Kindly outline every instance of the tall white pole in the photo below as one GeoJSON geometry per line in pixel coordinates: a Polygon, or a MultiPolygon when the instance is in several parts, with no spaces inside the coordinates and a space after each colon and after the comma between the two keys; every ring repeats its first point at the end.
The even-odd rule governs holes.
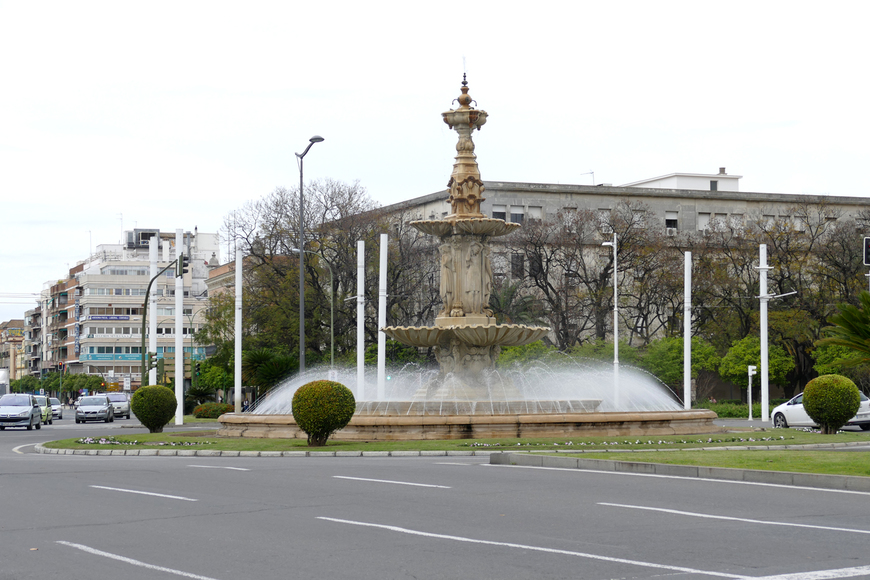
{"type": "Polygon", "coordinates": [[[689,410],[692,402],[691,395],[691,322],[692,318],[691,303],[692,259],[691,252],[685,251],[684,276],[684,384],[684,409],[689,410]]]}
{"type": "Polygon", "coordinates": [[[615,231],[613,233],[613,279],[614,301],[614,319],[613,326],[614,348],[614,405],[618,407],[620,402],[619,381],[619,369],[618,350],[619,346],[618,337],[618,291],[617,284],[618,276],[617,257],[618,253],[617,249],[617,235],[615,231]]]}
{"type": "Polygon", "coordinates": [[[241,248],[237,247],[235,261],[235,321],[234,336],[235,340],[234,349],[234,413],[241,413],[242,385],[242,300],[243,296],[242,283],[243,257],[241,248]]]}
{"type": "MultiPolygon", "coordinates": [[[[148,352],[157,353],[157,335],[156,292],[151,292],[149,297],[148,312],[150,313],[149,326],[148,352]]],[[[157,236],[150,238],[149,245],[150,273],[149,279],[153,279],[158,274],[158,264],[159,240],[157,236]]],[[[151,368],[148,374],[148,382],[142,384],[157,385],[157,368],[151,368]]]]}
{"type": "Polygon", "coordinates": [[[386,324],[387,274],[388,238],[388,234],[381,234],[380,241],[379,287],[378,320],[378,361],[377,394],[378,400],[383,400],[385,393],[385,357],[386,335],[382,329],[386,324]]]}
{"type": "Polygon", "coordinates": [[[618,367],[619,363],[618,356],[618,298],[617,279],[618,275],[617,260],[617,235],[615,231],[613,234],[613,278],[614,300],[614,322],[613,326],[614,342],[614,365],[618,367]]]}
{"type": "Polygon", "coordinates": [[[357,243],[357,343],[357,391],[356,395],[358,400],[365,400],[365,372],[364,368],[365,358],[364,327],[365,303],[365,242],[360,239],[357,243]]]}
{"type": "Polygon", "coordinates": [[[767,263],[767,248],[766,244],[761,244],[759,265],[760,277],[760,346],[761,362],[760,360],[761,372],[760,392],[761,398],[761,421],[769,421],[769,405],[768,401],[769,391],[768,336],[768,304],[769,298],[767,286],[767,272],[770,268],[767,263]]]}
{"type": "MultiPolygon", "coordinates": [[[[183,276],[175,276],[175,366],[175,394],[177,404],[175,418],[175,425],[183,425],[184,407],[184,367],[183,312],[184,298],[183,293],[184,283],[183,276]]],[[[176,258],[180,258],[184,251],[183,244],[183,229],[176,229],[176,258]]]]}

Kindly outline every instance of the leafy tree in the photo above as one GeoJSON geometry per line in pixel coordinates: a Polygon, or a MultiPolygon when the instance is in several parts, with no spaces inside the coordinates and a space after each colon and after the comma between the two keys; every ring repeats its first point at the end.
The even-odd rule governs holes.
{"type": "Polygon", "coordinates": [[[10,386],[13,392],[19,392],[32,393],[37,392],[40,387],[39,379],[31,375],[26,375],[20,379],[10,381],[10,386]]]}
{"type": "Polygon", "coordinates": [[[278,354],[268,349],[257,349],[243,352],[242,378],[248,384],[262,389],[261,394],[269,390],[298,369],[298,362],[294,356],[278,354]]]}
{"type": "MultiPolygon", "coordinates": [[[[417,364],[426,364],[432,361],[428,356],[420,353],[417,347],[406,345],[392,339],[387,339],[385,345],[385,361],[390,364],[402,365],[410,363],[417,364]]],[[[370,365],[376,365],[378,348],[377,344],[372,344],[365,349],[365,364],[370,365]]]]}
{"type": "MultiPolygon", "coordinates": [[[[760,365],[761,343],[760,338],[756,336],[748,336],[735,342],[722,360],[719,367],[719,373],[721,377],[732,382],[744,389],[748,388],[748,377],[747,368],[750,364],[757,366],[760,373],[760,365]]],[[[794,366],[794,361],[783,348],[777,345],[769,345],[768,350],[769,381],[777,385],[785,384],[787,374],[794,366]]]]}
{"type": "Polygon", "coordinates": [[[849,378],[865,393],[870,392],[870,363],[864,363],[856,365],[847,365],[842,362],[854,357],[854,353],[849,347],[827,344],[814,349],[813,356],[815,361],[814,369],[819,375],[838,374],[849,378]]]}
{"type": "MultiPolygon", "coordinates": [[[[567,352],[570,356],[610,362],[613,362],[613,342],[602,339],[593,339],[582,343],[571,348],[567,352]]],[[[638,348],[630,345],[626,342],[621,340],[619,344],[618,355],[620,364],[633,365],[639,365],[641,359],[641,355],[638,348]]]]}
{"type": "Polygon", "coordinates": [[[548,346],[544,342],[539,340],[523,346],[511,346],[501,347],[501,352],[496,363],[498,368],[510,368],[517,365],[524,367],[539,361],[546,361],[550,360],[559,353],[554,346],[548,346]]]}
{"type": "Polygon", "coordinates": [[[840,362],[845,365],[854,365],[870,363],[870,293],[863,291],[858,297],[860,306],[848,304],[842,304],[838,306],[839,312],[829,317],[828,322],[832,324],[822,329],[827,337],[817,341],[816,345],[835,345],[845,347],[852,351],[853,356],[840,362]]]}
{"type": "MultiPolygon", "coordinates": [[[[670,337],[657,340],[650,343],[640,365],[670,386],[675,388],[682,384],[684,377],[684,339],[677,337],[670,337]]],[[[721,361],[712,344],[698,337],[691,337],[691,378],[697,378],[699,371],[716,371],[721,361]]]]}

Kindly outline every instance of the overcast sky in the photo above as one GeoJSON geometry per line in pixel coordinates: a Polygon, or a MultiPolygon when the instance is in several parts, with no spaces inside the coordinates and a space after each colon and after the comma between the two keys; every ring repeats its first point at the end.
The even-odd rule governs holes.
{"type": "Polygon", "coordinates": [[[0,272],[0,321],[21,317],[35,302],[11,298],[16,293],[38,292],[46,281],[58,279],[100,243],[118,243],[122,230],[137,227],[218,232],[225,214],[282,186],[293,187],[299,178],[295,156],[315,133],[326,138],[305,156],[305,180],[327,177],[360,184],[383,206],[444,189],[452,169],[456,138],[439,116],[451,107],[466,71],[472,97],[490,116],[474,140],[483,180],[587,184],[621,184],[674,172],[716,173],[721,165],[742,176],[741,191],[867,196],[864,174],[869,157],[867,2],[664,1],[466,2],[117,1],[0,1],[0,272]]]}

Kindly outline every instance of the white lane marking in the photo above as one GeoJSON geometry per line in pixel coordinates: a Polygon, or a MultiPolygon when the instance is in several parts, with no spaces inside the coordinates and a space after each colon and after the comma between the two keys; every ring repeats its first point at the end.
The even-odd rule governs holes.
{"type": "Polygon", "coordinates": [[[520,469],[547,470],[562,471],[576,473],[590,473],[610,475],[622,475],[640,477],[675,479],[687,481],[696,481],[708,483],[737,484],[751,486],[758,486],[797,490],[860,495],[870,495],[870,492],[850,490],[834,489],[792,485],[720,479],[668,475],[635,473],[630,472],[548,467],[490,464],[484,463],[480,465],[491,467],[502,467],[520,469]]]}
{"type": "Polygon", "coordinates": [[[476,539],[458,536],[430,533],[393,526],[325,517],[318,517],[317,519],[353,525],[383,529],[413,535],[470,543],[522,549],[548,553],[580,557],[616,563],[627,564],[645,567],[697,574],[744,580],[758,580],[751,577],[734,574],[715,572],[677,566],[666,565],[649,562],[604,556],[593,554],[520,544],[476,539]]]}
{"type": "Polygon", "coordinates": [[[434,464],[439,465],[446,465],[465,466],[469,466],[476,465],[478,464],[471,463],[449,462],[437,462],[434,464]]]}
{"type": "Polygon", "coordinates": [[[187,498],[186,497],[163,494],[142,491],[119,488],[110,487],[95,485],[91,485],[92,488],[109,490],[144,495],[174,499],[193,502],[198,501],[197,499],[187,498]]]}
{"type": "Polygon", "coordinates": [[[387,480],[354,477],[342,476],[333,476],[334,478],[351,480],[384,483],[412,486],[432,488],[450,489],[450,487],[446,486],[406,482],[387,480]]]}
{"type": "Polygon", "coordinates": [[[752,580],[825,580],[854,577],[859,576],[866,576],[870,571],[870,566],[864,566],[860,567],[846,568],[788,574],[776,575],[755,578],[752,580]]]}
{"type": "Polygon", "coordinates": [[[721,516],[661,508],[623,504],[599,502],[598,505],[653,511],[700,518],[726,520],[733,521],[767,525],[806,528],[830,531],[835,531],[864,534],[870,534],[870,530],[866,530],[802,524],[751,519],[727,516],[721,516]]]}
{"type": "Polygon", "coordinates": [[[19,454],[25,454],[19,450],[25,447],[34,446],[37,444],[25,444],[23,445],[17,446],[12,449],[13,452],[19,454]]]}
{"type": "Polygon", "coordinates": [[[211,469],[222,469],[242,471],[251,471],[247,468],[243,468],[224,466],[218,466],[196,465],[188,465],[188,467],[204,468],[211,469]]]}
{"type": "Polygon", "coordinates": [[[217,580],[210,577],[194,574],[156,565],[150,564],[126,557],[114,554],[79,544],[63,541],[57,541],[56,543],[78,549],[94,555],[97,555],[153,570],[164,572],[198,580],[217,580]]]}

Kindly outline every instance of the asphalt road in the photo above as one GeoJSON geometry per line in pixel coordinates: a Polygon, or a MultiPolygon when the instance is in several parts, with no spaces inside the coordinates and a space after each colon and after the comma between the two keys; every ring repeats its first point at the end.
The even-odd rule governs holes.
{"type": "Polygon", "coordinates": [[[126,423],[77,425],[69,418],[39,431],[5,430],[0,437],[0,580],[51,579],[133,580],[162,578],[241,579],[520,579],[775,578],[779,580],[870,577],[870,494],[715,481],[583,471],[490,466],[484,457],[350,458],[215,458],[42,455],[27,452],[35,442],[77,435],[106,435],[126,423]]]}

